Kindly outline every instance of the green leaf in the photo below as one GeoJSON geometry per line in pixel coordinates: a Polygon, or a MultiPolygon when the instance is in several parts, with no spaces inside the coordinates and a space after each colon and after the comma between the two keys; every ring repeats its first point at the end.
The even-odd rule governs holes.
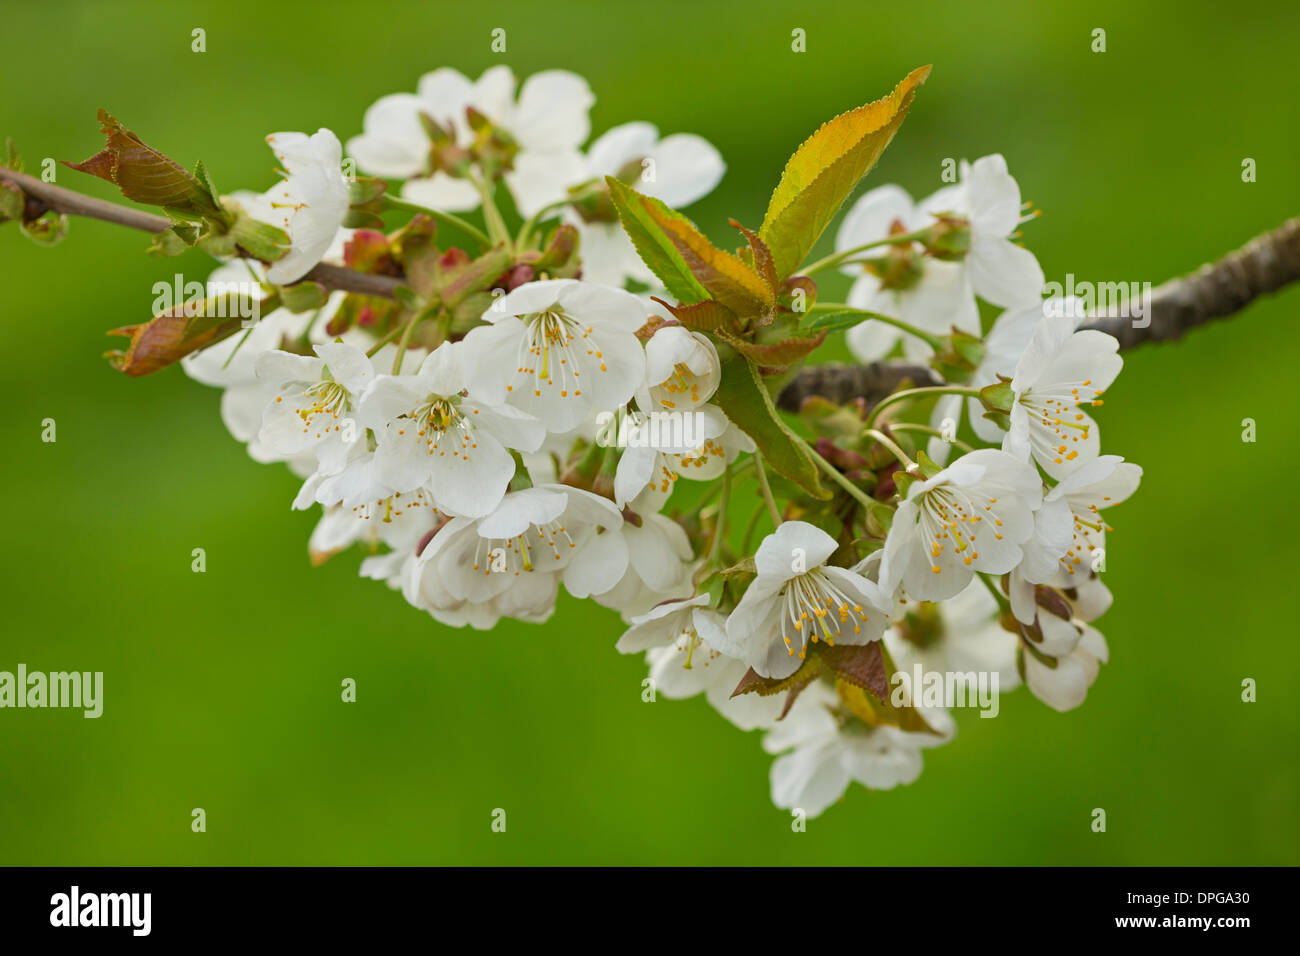
{"type": "Polygon", "coordinates": [[[159,206],[182,215],[226,221],[228,217],[211,191],[205,170],[199,167],[205,181],[201,181],[165,155],[147,145],[102,108],[97,114],[107,141],[105,148],[81,163],[63,162],[71,168],[116,184],[126,198],[149,205],[159,206]]]}
{"type": "Polygon", "coordinates": [[[718,248],[686,218],[659,203],[656,220],[665,231],[693,275],[714,299],[742,317],[770,314],[776,305],[776,293],[754,269],[732,253],[718,248]]]}
{"type": "Polygon", "coordinates": [[[839,310],[809,313],[802,318],[799,324],[800,331],[807,332],[821,331],[829,334],[853,328],[870,318],[861,310],[847,309],[839,310]]]}
{"type": "Polygon", "coordinates": [[[791,157],[772,196],[759,234],[771,250],[779,277],[785,278],[796,271],[842,204],[886,149],[905,117],[918,87],[928,78],[929,65],[912,71],[888,96],[835,117],[817,130],[791,157]]]}
{"type": "Polygon", "coordinates": [[[677,297],[686,305],[710,296],[741,317],[768,313],[775,307],[776,293],[758,272],[732,253],[717,248],[687,218],[656,199],[638,193],[611,177],[607,177],[615,204],[622,215],[625,208],[643,215],[649,229],[653,230],[657,246],[662,249],[665,243],[675,256],[673,261],[685,267],[695,282],[709,294],[692,298],[677,297]]]}
{"type": "Polygon", "coordinates": [[[777,472],[800,486],[803,490],[819,499],[828,499],[831,495],[821,486],[818,469],[807,452],[805,443],[780,418],[756,365],[738,353],[724,347],[719,351],[727,354],[722,359],[722,374],[716,400],[731,421],[753,439],[761,453],[777,472]]]}
{"type": "Polygon", "coordinates": [[[645,264],[663,283],[668,292],[683,304],[693,304],[709,298],[708,293],[693,275],[672,241],[649,213],[647,203],[654,201],[642,196],[612,177],[606,177],[610,195],[624,229],[645,264]]]}
{"type": "Polygon", "coordinates": [[[4,165],[16,172],[22,172],[24,167],[22,157],[11,137],[6,137],[6,144],[4,165]]]}

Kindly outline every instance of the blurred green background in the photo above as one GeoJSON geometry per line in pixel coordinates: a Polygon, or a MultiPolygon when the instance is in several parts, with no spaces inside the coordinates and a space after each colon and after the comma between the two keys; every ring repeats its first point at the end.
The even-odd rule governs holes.
{"type": "MultiPolygon", "coordinates": [[[[929,753],[917,783],[882,794],[857,787],[800,835],[768,800],[768,755],[697,700],[641,703],[642,660],[615,654],[616,615],[566,597],[546,627],[506,623],[490,634],[444,628],[357,572],[354,554],[312,570],[305,549],[315,518],[288,508],[298,482],[282,467],[256,465],[225,432],[216,393],[173,370],[141,381],[122,378],[101,359],[106,330],[147,317],[155,279],[207,274],[201,255],[174,262],[146,258],[142,234],[77,220],[67,241],[50,251],[0,229],[0,308],[6,333],[0,487],[6,505],[0,669],[104,671],[105,716],[88,721],[72,710],[0,710],[0,862],[10,864],[678,863],[1003,864],[1295,864],[1300,858],[1295,579],[1288,555],[1296,540],[1294,380],[1300,287],[1177,343],[1131,353],[1102,413],[1105,448],[1146,468],[1139,496],[1114,512],[1108,579],[1117,603],[1101,624],[1113,653],[1083,708],[1058,715],[1022,691],[1006,697],[996,722],[962,711],[957,742],[929,753]],[[358,681],[358,703],[339,702],[342,678],[358,681]],[[191,808],[207,810],[207,833],[190,832],[191,808]],[[1240,702],[1244,677],[1258,680],[1258,703],[1240,702]],[[1106,808],[1108,832],[1090,831],[1092,808],[1106,808]],[[45,417],[57,419],[57,444],[39,441],[45,417]],[[207,573],[190,572],[194,547],[207,549],[207,573]],[[1240,441],[1244,417],[1258,422],[1258,443],[1240,441]],[[496,807],[508,811],[507,833],[489,829],[496,807]]],[[[756,225],[786,156],[825,118],[883,94],[914,65],[933,62],[935,71],[868,185],[898,182],[920,197],[938,186],[941,159],[1000,152],[1043,217],[1025,228],[1048,278],[1156,282],[1191,270],[1300,211],[1295,53],[1300,7],[1291,2],[1035,3],[555,3],[6,3],[0,125],[35,167],[42,156],[81,160],[102,146],[94,111],[101,105],[184,164],[205,159],[221,189],[266,188],[274,168],[265,133],[328,126],[346,140],[371,102],[443,64],[473,75],[504,60],[521,76],[552,66],[580,71],[596,91],[593,132],[636,118],[710,138],[730,164],[722,186],[690,213],[715,238],[729,237],[728,215],[756,225]],[[507,28],[508,54],[490,53],[489,32],[507,28]],[[189,51],[193,28],[207,30],[207,53],[189,51]],[[793,28],[807,30],[807,53],[790,52],[793,28]],[[1242,183],[1242,158],[1257,160],[1258,182],[1242,183]],[[1107,52],[1089,50],[1096,27],[1107,30],[1107,52]]],[[[112,199],[112,187],[60,167],[59,183],[112,199]]]]}

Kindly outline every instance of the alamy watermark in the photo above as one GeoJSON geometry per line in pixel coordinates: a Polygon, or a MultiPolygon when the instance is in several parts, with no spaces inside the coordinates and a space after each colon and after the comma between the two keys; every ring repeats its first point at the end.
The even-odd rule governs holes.
{"type": "Polygon", "coordinates": [[[207,283],[192,280],[187,283],[181,274],[176,273],[171,282],[161,280],[153,284],[152,291],[155,297],[152,305],[154,315],[166,313],[179,316],[192,317],[242,318],[241,327],[250,328],[259,321],[263,288],[258,282],[226,281],[207,283]]]}
{"type": "Polygon", "coordinates": [[[134,936],[148,936],[151,931],[151,893],[106,893],[82,892],[79,886],[71,885],[69,893],[56,893],[51,898],[50,925],[56,927],[130,927],[134,936]]]}
{"type": "Polygon", "coordinates": [[[919,662],[914,665],[911,673],[900,670],[892,675],[891,704],[896,707],[914,706],[951,708],[967,707],[980,709],[980,718],[995,718],[999,712],[999,688],[1000,676],[997,671],[944,672],[924,670],[919,662]]]}
{"type": "Polygon", "coordinates": [[[16,672],[0,671],[0,708],[83,708],[85,718],[99,718],[103,710],[103,672],[28,672],[26,664],[18,663],[16,672]]]}
{"type": "Polygon", "coordinates": [[[682,452],[696,450],[713,436],[708,433],[709,418],[702,413],[693,411],[676,412],[624,412],[618,413],[606,411],[598,414],[596,419],[597,431],[595,441],[598,446],[624,448],[651,448],[682,452]]]}
{"type": "Polygon", "coordinates": [[[1067,273],[1065,284],[1053,281],[1044,284],[1043,293],[1046,298],[1043,304],[1043,312],[1045,317],[1058,317],[1067,316],[1080,319],[1091,316],[1131,318],[1133,327],[1141,329],[1150,326],[1150,303],[1152,287],[1151,282],[1104,282],[1076,281],[1073,273],[1067,273]]]}

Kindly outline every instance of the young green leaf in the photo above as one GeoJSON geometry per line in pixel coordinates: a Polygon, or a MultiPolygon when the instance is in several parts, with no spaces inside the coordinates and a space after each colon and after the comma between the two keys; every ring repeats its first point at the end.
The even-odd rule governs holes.
{"type": "MultiPolygon", "coordinates": [[[[620,213],[626,208],[639,212],[655,231],[658,244],[667,241],[675,260],[686,268],[695,282],[710,296],[741,317],[770,312],[775,305],[775,292],[757,272],[734,254],[718,248],[685,217],[654,198],[644,196],[611,178],[611,194],[620,213]]],[[[685,300],[678,296],[684,304],[692,304],[700,299],[685,300]]]]}
{"type": "Polygon", "coordinates": [[[654,201],[640,195],[613,177],[606,177],[611,198],[624,229],[645,264],[663,283],[668,292],[683,304],[693,304],[709,298],[709,294],[693,275],[672,241],[649,212],[648,205],[654,201]]]}
{"type": "Polygon", "coordinates": [[[726,353],[722,360],[722,374],[716,400],[730,420],[752,438],[759,450],[778,473],[789,479],[819,500],[831,497],[821,485],[817,468],[807,453],[805,444],[780,418],[756,365],[738,353],[724,346],[719,350],[726,353]]]}

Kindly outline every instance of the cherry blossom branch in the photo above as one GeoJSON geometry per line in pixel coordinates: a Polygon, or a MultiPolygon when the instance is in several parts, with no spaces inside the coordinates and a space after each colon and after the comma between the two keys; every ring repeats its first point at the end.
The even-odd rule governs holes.
{"type": "MultiPolygon", "coordinates": [[[[1176,340],[1197,326],[1237,313],[1254,300],[1300,279],[1300,217],[1296,217],[1213,263],[1205,265],[1192,274],[1170,280],[1153,290],[1141,319],[1118,315],[1098,317],[1081,326],[1114,335],[1124,350],[1146,343],[1176,340]]],[[[817,394],[840,404],[861,397],[872,405],[907,380],[914,388],[943,384],[927,366],[879,360],[865,365],[830,363],[804,368],[781,392],[777,404],[786,410],[796,410],[805,398],[817,394]]],[[[168,218],[85,195],[0,166],[0,180],[16,184],[28,197],[27,219],[48,211],[95,219],[155,234],[172,227],[168,218]]],[[[402,283],[401,278],[363,273],[321,262],[302,278],[333,290],[392,299],[402,283]]]]}
{"type": "MultiPolygon", "coordinates": [[[[1300,279],[1300,217],[1296,217],[1213,263],[1205,265],[1192,274],[1170,280],[1152,290],[1143,317],[1099,316],[1080,326],[1114,335],[1123,351],[1150,342],[1174,341],[1201,324],[1238,313],[1254,300],[1300,279]]],[[[865,365],[834,363],[806,367],[779,393],[778,406],[795,412],[806,398],[816,395],[841,404],[861,397],[871,406],[907,380],[915,388],[943,384],[927,366],[880,360],[865,365]]]]}
{"type": "MultiPolygon", "coordinates": [[[[34,218],[47,211],[99,220],[154,234],[167,230],[174,224],[165,217],[85,195],[0,166],[0,181],[12,182],[28,196],[27,218],[34,218]]],[[[331,291],[343,291],[392,299],[402,281],[393,277],[363,273],[340,266],[319,263],[300,280],[316,282],[331,291]]]]}

